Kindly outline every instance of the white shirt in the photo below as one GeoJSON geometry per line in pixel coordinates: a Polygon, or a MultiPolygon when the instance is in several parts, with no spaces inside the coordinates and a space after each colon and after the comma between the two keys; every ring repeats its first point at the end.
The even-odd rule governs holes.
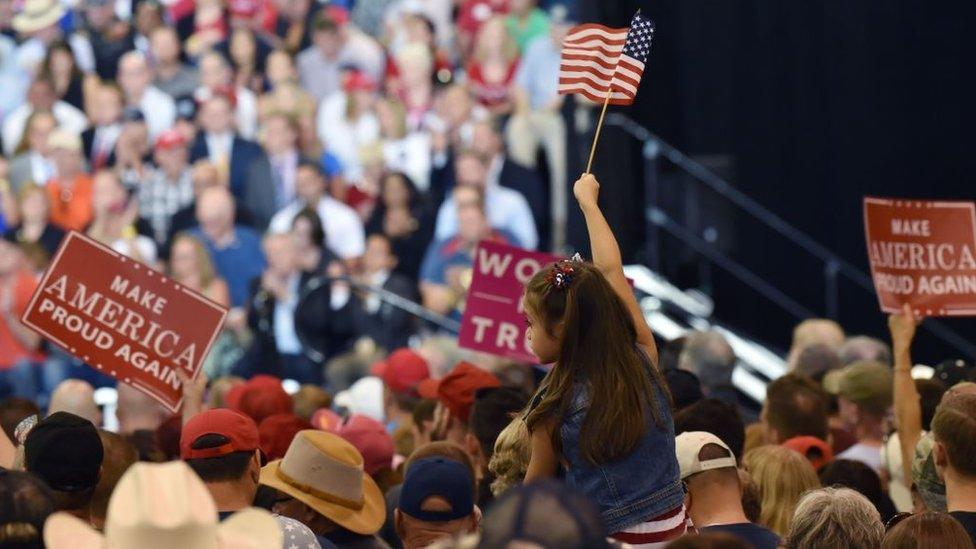
{"type": "Polygon", "coordinates": [[[139,102],[139,107],[145,117],[151,142],[155,142],[156,138],[164,131],[172,127],[176,119],[176,110],[175,103],[172,97],[154,86],[150,85],[143,94],[139,102]]]}
{"type": "Polygon", "coordinates": [[[276,299],[273,314],[273,329],[277,351],[281,354],[293,355],[300,354],[302,350],[302,346],[295,329],[295,314],[298,302],[300,275],[295,273],[288,279],[288,296],[287,300],[276,299]]]}
{"type": "MultiPolygon", "coordinates": [[[[23,137],[27,121],[34,109],[29,103],[25,103],[8,115],[3,122],[2,132],[4,153],[10,157],[23,137]]],[[[59,100],[53,105],[52,112],[60,128],[75,134],[81,134],[88,126],[87,118],[83,112],[66,102],[59,100]]]]}
{"type": "MultiPolygon", "coordinates": [[[[485,195],[486,210],[488,221],[493,228],[506,230],[517,238],[519,246],[533,251],[538,245],[538,232],[528,203],[524,196],[517,191],[504,187],[495,185],[487,188],[485,195]]],[[[435,236],[438,241],[444,240],[457,234],[458,228],[457,210],[453,195],[443,202],[438,212],[435,229],[435,236]]]]}
{"type": "Polygon", "coordinates": [[[55,167],[52,161],[46,158],[40,154],[32,151],[29,155],[32,181],[39,185],[43,185],[55,176],[55,167]]]}
{"type": "MultiPolygon", "coordinates": [[[[16,59],[21,68],[30,73],[36,73],[46,55],[48,46],[38,38],[31,38],[21,44],[16,53],[16,59]]],[[[87,74],[95,71],[95,61],[94,52],[90,42],[87,37],[79,33],[73,33],[66,38],[71,49],[78,67],[80,71],[87,74]]]]}
{"type": "Polygon", "coordinates": [[[320,105],[316,122],[317,134],[325,149],[337,157],[345,174],[349,179],[358,180],[362,171],[359,155],[361,147],[378,140],[380,135],[380,125],[374,114],[370,112],[362,113],[356,121],[349,121],[346,117],[347,96],[343,93],[337,92],[324,99],[320,105]]]}
{"type": "MultiPolygon", "coordinates": [[[[237,133],[246,139],[253,140],[257,134],[258,126],[257,99],[254,93],[245,87],[237,86],[234,91],[235,99],[235,124],[237,129],[237,133]]],[[[201,103],[212,96],[212,91],[205,86],[199,86],[194,93],[194,97],[201,103]]]]}
{"type": "Polygon", "coordinates": [[[111,243],[110,246],[113,250],[121,254],[131,257],[137,252],[139,261],[151,267],[155,267],[157,260],[157,250],[154,240],[142,235],[138,235],[131,240],[125,239],[120,239],[111,243]],[[135,249],[131,248],[134,244],[135,249]]]}
{"type": "MultiPolygon", "coordinates": [[[[319,200],[316,209],[322,221],[326,235],[326,246],[342,259],[347,259],[359,257],[365,252],[365,235],[362,221],[353,209],[329,196],[325,196],[319,200]]],[[[306,205],[301,201],[296,201],[281,210],[272,217],[268,230],[273,233],[285,233],[290,231],[292,223],[295,217],[306,205]]]]}
{"type": "Polygon", "coordinates": [[[233,133],[229,132],[219,134],[205,134],[205,139],[208,151],[208,158],[211,163],[218,165],[224,162],[229,166],[233,143],[233,133]]]}
{"type": "Polygon", "coordinates": [[[881,455],[881,448],[876,446],[871,446],[860,443],[855,444],[836,456],[836,459],[843,459],[861,462],[869,466],[876,471],[880,471],[882,466],[881,455]]]}
{"type": "Polygon", "coordinates": [[[407,175],[420,191],[427,191],[430,183],[429,179],[431,168],[431,142],[430,135],[425,132],[414,132],[399,140],[385,140],[382,147],[385,164],[389,170],[402,172],[407,175]]]}
{"type": "MultiPolygon", "coordinates": [[[[366,312],[372,315],[378,311],[383,302],[378,292],[367,292],[364,302],[364,308],[366,312]]],[[[390,277],[390,271],[386,270],[381,270],[369,276],[368,281],[371,286],[381,289],[390,277]]]]}
{"type": "Polygon", "coordinates": [[[257,134],[258,128],[257,98],[253,92],[246,88],[242,87],[238,87],[235,91],[236,97],[236,121],[239,134],[246,139],[253,140],[257,134]]]}
{"type": "Polygon", "coordinates": [[[107,126],[100,126],[95,128],[92,146],[92,156],[97,156],[97,152],[103,152],[106,157],[110,155],[116,144],[117,140],[121,133],[121,125],[117,123],[107,126]]]}

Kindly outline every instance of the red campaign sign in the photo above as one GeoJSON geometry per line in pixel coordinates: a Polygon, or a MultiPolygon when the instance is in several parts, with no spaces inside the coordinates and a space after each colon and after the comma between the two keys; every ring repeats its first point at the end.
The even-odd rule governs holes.
{"type": "Polygon", "coordinates": [[[469,289],[459,337],[459,346],[527,363],[537,363],[538,359],[531,351],[526,340],[526,327],[522,305],[522,297],[525,283],[542,268],[563,258],[555,255],[527,250],[494,242],[482,241],[475,252],[472,281],[469,289]]]}
{"type": "Polygon", "coordinates": [[[864,202],[864,218],[868,255],[875,287],[882,310],[889,313],[898,313],[904,303],[909,303],[917,314],[927,316],[976,316],[976,205],[972,202],[926,201],[865,197],[864,202]]]}
{"type": "Polygon", "coordinates": [[[207,354],[223,323],[226,309],[144,265],[120,254],[102,244],[76,232],[70,232],[58,250],[33,296],[22,318],[26,325],[97,370],[134,387],[157,399],[174,413],[180,408],[183,390],[177,372],[180,368],[195,379],[207,354]]]}

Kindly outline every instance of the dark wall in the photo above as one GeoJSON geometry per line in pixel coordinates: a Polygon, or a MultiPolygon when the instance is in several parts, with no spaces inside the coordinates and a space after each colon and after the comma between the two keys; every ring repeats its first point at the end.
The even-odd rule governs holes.
{"type": "MultiPolygon", "coordinates": [[[[970,1],[826,0],[822,2],[662,0],[652,2],[583,0],[580,19],[624,27],[638,7],[657,21],[655,42],[637,103],[624,111],[689,154],[729,154],[735,164],[733,184],[826,246],[866,271],[860,199],[867,194],[924,198],[976,199],[976,79],[970,74],[976,64],[976,3],[970,1]]],[[[824,311],[823,285],[819,264],[759,226],[744,220],[729,237],[734,257],[755,270],[819,315],[824,311]]],[[[714,284],[719,315],[776,345],[787,345],[790,317],[777,310],[756,310],[756,296],[716,270],[714,284]]],[[[850,331],[883,333],[883,320],[871,295],[844,284],[839,318],[850,331]]],[[[603,169],[634,186],[630,196],[641,196],[637,172],[615,173],[613,163],[604,159],[603,169]]],[[[976,340],[974,322],[954,320],[949,325],[976,340]]],[[[942,350],[932,340],[922,340],[922,349],[934,360],[942,350]]],[[[628,223],[640,212],[620,213],[628,223]]],[[[640,245],[627,243],[632,254],[640,245]]]]}

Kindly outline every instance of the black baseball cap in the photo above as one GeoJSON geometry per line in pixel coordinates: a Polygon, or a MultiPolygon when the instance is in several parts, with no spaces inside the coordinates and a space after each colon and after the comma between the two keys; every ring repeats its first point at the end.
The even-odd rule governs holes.
{"type": "Polygon", "coordinates": [[[423,521],[434,522],[445,522],[459,519],[470,515],[474,510],[473,482],[468,470],[461,462],[441,457],[432,457],[414,462],[407,470],[400,494],[398,507],[403,513],[423,521]],[[426,511],[422,509],[423,502],[431,497],[440,497],[447,501],[451,508],[447,511],[426,511]]]}
{"type": "Polygon", "coordinates": [[[63,492],[77,492],[94,488],[98,482],[104,451],[97,429],[89,420],[67,412],[56,412],[37,423],[27,436],[24,444],[26,470],[45,481],[52,490],[63,492]]]}

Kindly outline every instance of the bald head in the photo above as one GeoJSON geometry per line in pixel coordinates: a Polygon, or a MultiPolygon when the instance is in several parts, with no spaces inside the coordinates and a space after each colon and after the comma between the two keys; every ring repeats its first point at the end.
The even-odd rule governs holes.
{"type": "Polygon", "coordinates": [[[789,355],[789,363],[791,368],[795,365],[800,353],[808,346],[816,344],[822,344],[838,351],[845,341],[845,333],[839,324],[829,319],[806,319],[794,328],[792,343],[789,355]]]}
{"type": "Polygon", "coordinates": [[[118,82],[120,86],[124,91],[130,104],[138,103],[147,88],[152,80],[152,76],[150,68],[146,58],[142,53],[135,51],[130,51],[121,57],[118,64],[118,82]]]}
{"type": "Polygon", "coordinates": [[[117,389],[117,415],[119,423],[119,433],[125,435],[141,430],[155,431],[164,420],[168,418],[170,414],[161,404],[151,397],[128,384],[118,384],[117,389]]]}
{"type": "Polygon", "coordinates": [[[228,190],[218,187],[211,187],[202,192],[197,202],[196,211],[196,218],[203,232],[210,240],[217,241],[223,239],[233,230],[235,206],[234,198],[228,190]]]}
{"type": "Polygon", "coordinates": [[[48,411],[48,415],[61,411],[72,413],[90,421],[97,426],[101,425],[101,413],[94,400],[94,388],[86,381],[75,379],[68,379],[58,385],[52,394],[48,411]]]}

